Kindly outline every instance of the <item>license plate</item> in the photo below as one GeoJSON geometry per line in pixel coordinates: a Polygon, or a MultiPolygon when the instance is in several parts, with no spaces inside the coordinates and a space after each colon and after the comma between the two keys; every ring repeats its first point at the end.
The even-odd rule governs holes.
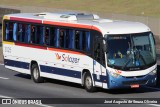
{"type": "Polygon", "coordinates": [[[135,85],[131,85],[131,88],[139,88],[139,84],[133,84],[135,85]]]}

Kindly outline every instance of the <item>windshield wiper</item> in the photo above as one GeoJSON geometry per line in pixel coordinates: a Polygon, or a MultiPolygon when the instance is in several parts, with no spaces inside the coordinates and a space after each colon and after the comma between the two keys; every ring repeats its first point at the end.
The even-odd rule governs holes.
{"type": "Polygon", "coordinates": [[[122,66],[123,71],[125,67],[129,64],[132,59],[131,57],[124,65],[125,66],[122,66]]]}
{"type": "MultiPolygon", "coordinates": [[[[134,60],[135,62],[138,58],[138,61],[140,57],[141,58],[144,64],[144,65],[148,65],[147,64],[144,58],[138,50],[135,52],[133,52],[134,57],[130,58],[124,65],[123,67],[122,65],[122,69],[126,69],[125,68],[130,62],[134,60]]],[[[129,56],[128,55],[128,57],[129,57],[129,56]]]]}
{"type": "MultiPolygon", "coordinates": [[[[128,57],[132,54],[134,53],[132,53],[133,49],[133,45],[132,46],[131,48],[131,44],[134,44],[132,42],[132,40],[130,44],[130,42],[128,42],[129,49],[129,53],[130,55],[128,57]]],[[[122,65],[122,69],[123,69],[129,64],[131,60],[133,60],[131,57],[124,65],[123,67],[122,65]]],[[[131,34],[130,37],[131,39],[131,34]]],[[[127,51],[127,53],[128,53],[128,52],[127,51]]]]}
{"type": "MultiPolygon", "coordinates": [[[[133,57],[129,57],[129,56],[128,57],[129,57],[129,60],[124,64],[124,66],[122,66],[122,69],[125,69],[126,67],[129,63],[134,60],[135,61],[139,60],[141,58],[144,64],[144,65],[147,65],[146,61],[145,60],[144,58],[141,54],[137,49],[136,52],[131,52],[132,54],[129,55],[133,55],[133,57]]],[[[134,50],[135,51],[135,50],[134,50]]]]}

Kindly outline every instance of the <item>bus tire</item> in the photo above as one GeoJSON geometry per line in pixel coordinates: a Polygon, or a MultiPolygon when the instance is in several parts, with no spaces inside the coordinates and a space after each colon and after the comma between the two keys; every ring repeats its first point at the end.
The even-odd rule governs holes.
{"type": "Polygon", "coordinates": [[[33,64],[31,68],[31,76],[33,80],[35,83],[39,83],[44,82],[44,80],[41,76],[40,78],[40,73],[39,68],[37,64],[33,64]]]}
{"type": "Polygon", "coordinates": [[[93,85],[93,82],[91,76],[89,72],[85,72],[87,73],[84,73],[84,86],[87,92],[92,92],[96,91],[96,89],[93,85]]]}

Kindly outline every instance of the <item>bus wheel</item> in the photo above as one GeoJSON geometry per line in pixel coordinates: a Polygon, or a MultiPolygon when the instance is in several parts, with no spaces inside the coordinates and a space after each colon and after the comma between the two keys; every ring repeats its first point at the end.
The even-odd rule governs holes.
{"type": "Polygon", "coordinates": [[[44,81],[42,77],[40,77],[40,74],[39,69],[37,64],[33,64],[31,70],[31,76],[32,78],[35,83],[40,83],[44,81]]]}
{"type": "Polygon", "coordinates": [[[97,89],[93,86],[93,83],[90,73],[86,72],[88,73],[84,73],[84,86],[87,92],[93,92],[97,89]]]}

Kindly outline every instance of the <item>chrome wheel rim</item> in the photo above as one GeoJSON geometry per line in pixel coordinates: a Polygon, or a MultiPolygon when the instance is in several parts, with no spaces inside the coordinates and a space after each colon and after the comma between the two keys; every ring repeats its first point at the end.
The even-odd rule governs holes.
{"type": "Polygon", "coordinates": [[[37,68],[34,68],[33,73],[34,78],[37,79],[38,79],[38,77],[39,73],[38,75],[39,72],[37,68]]]}
{"type": "Polygon", "coordinates": [[[91,88],[92,84],[91,78],[88,76],[86,78],[85,84],[86,82],[86,86],[89,90],[91,88]]]}

